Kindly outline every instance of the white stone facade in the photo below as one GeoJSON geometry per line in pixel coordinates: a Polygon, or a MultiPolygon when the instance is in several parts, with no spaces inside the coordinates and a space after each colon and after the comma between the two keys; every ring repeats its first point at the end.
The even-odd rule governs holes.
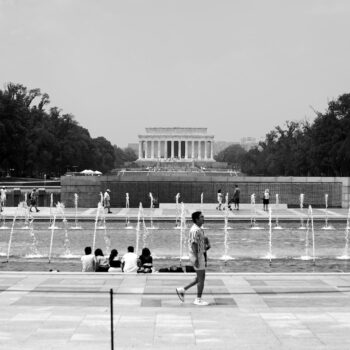
{"type": "Polygon", "coordinates": [[[204,162],[202,161],[214,162],[214,135],[207,135],[207,128],[188,128],[174,127],[172,128],[160,127],[154,128],[146,128],[146,134],[138,135],[139,139],[139,148],[138,161],[183,161],[187,162],[198,161],[204,162]]]}

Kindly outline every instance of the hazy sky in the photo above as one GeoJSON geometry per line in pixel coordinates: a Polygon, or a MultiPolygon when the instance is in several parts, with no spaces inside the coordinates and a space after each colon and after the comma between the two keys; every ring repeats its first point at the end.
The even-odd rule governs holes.
{"type": "Polygon", "coordinates": [[[57,106],[65,113],[71,113],[82,126],[88,129],[93,137],[104,136],[114,144],[124,147],[130,142],[137,142],[137,135],[144,132],[145,127],[166,126],[194,126],[207,127],[210,134],[214,134],[216,140],[237,141],[244,136],[262,137],[277,125],[284,125],[286,120],[315,119],[310,105],[323,112],[329,100],[350,91],[350,0],[243,0],[239,1],[231,0],[137,0],[0,0],[0,89],[8,82],[20,83],[29,88],[39,88],[50,95],[51,106],[57,106]]]}

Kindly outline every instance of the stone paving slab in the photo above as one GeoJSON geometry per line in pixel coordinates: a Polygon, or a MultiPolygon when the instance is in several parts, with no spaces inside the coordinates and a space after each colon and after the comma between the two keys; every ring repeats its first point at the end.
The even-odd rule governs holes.
{"type": "Polygon", "coordinates": [[[350,274],[208,274],[203,297],[210,303],[208,307],[199,307],[192,304],[196,291],[195,287],[187,292],[185,303],[180,302],[175,292],[176,287],[184,285],[194,278],[194,274],[157,274],[151,275],[75,273],[44,273],[0,272],[0,349],[97,349],[110,349],[110,287],[114,293],[114,313],[115,349],[324,349],[350,349],[350,274]]]}

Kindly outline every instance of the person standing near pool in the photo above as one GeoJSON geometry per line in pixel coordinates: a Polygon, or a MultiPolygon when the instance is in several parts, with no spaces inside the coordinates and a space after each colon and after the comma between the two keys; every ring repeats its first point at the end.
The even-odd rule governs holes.
{"type": "Polygon", "coordinates": [[[182,303],[184,302],[185,292],[190,288],[197,284],[197,297],[193,303],[199,306],[207,306],[208,304],[206,301],[202,300],[202,295],[204,287],[205,279],[205,261],[204,257],[205,247],[205,235],[202,226],[204,222],[204,216],[201,211],[197,211],[192,214],[192,218],[193,224],[189,232],[188,247],[190,260],[194,268],[196,273],[196,277],[194,281],[184,287],[176,288],[177,294],[182,303]]]}
{"type": "Polygon", "coordinates": [[[265,189],[265,191],[263,195],[263,209],[264,211],[268,211],[269,200],[270,196],[269,193],[269,189],[265,189]]]}
{"type": "Polygon", "coordinates": [[[108,209],[108,212],[106,213],[112,213],[110,209],[110,191],[111,193],[110,189],[107,189],[105,193],[104,194],[104,207],[108,209]]]}

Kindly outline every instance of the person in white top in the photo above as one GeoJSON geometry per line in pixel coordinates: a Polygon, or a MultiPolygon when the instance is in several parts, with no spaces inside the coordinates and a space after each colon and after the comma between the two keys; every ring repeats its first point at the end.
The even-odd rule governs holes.
{"type": "Polygon", "coordinates": [[[112,213],[110,209],[110,191],[111,193],[110,189],[107,189],[105,193],[104,194],[104,207],[108,209],[108,213],[112,213]]]}
{"type": "Polygon", "coordinates": [[[188,246],[189,258],[193,266],[196,273],[196,277],[194,281],[183,287],[176,288],[176,292],[181,302],[184,302],[185,294],[187,290],[197,284],[197,297],[193,303],[199,306],[207,306],[208,302],[202,300],[202,295],[204,287],[205,277],[205,270],[206,264],[204,254],[206,250],[204,229],[203,231],[202,226],[204,222],[204,218],[203,214],[199,211],[192,213],[192,220],[194,224],[192,226],[189,233],[188,246]]]}
{"type": "Polygon", "coordinates": [[[133,246],[129,246],[128,249],[128,253],[125,254],[122,258],[122,272],[128,272],[126,273],[134,272],[136,273],[138,269],[138,263],[137,265],[138,260],[137,256],[134,252],[134,248],[133,246]]]}
{"type": "Polygon", "coordinates": [[[95,257],[92,253],[92,251],[91,247],[86,247],[84,251],[85,251],[85,255],[81,257],[82,267],[82,272],[95,272],[95,257]]]}
{"type": "Polygon", "coordinates": [[[269,199],[269,189],[265,189],[265,191],[263,195],[263,209],[264,211],[268,211],[269,199]]]}
{"type": "Polygon", "coordinates": [[[222,196],[221,189],[219,189],[217,195],[218,206],[216,208],[217,210],[221,210],[222,204],[223,194],[222,196]]]}

